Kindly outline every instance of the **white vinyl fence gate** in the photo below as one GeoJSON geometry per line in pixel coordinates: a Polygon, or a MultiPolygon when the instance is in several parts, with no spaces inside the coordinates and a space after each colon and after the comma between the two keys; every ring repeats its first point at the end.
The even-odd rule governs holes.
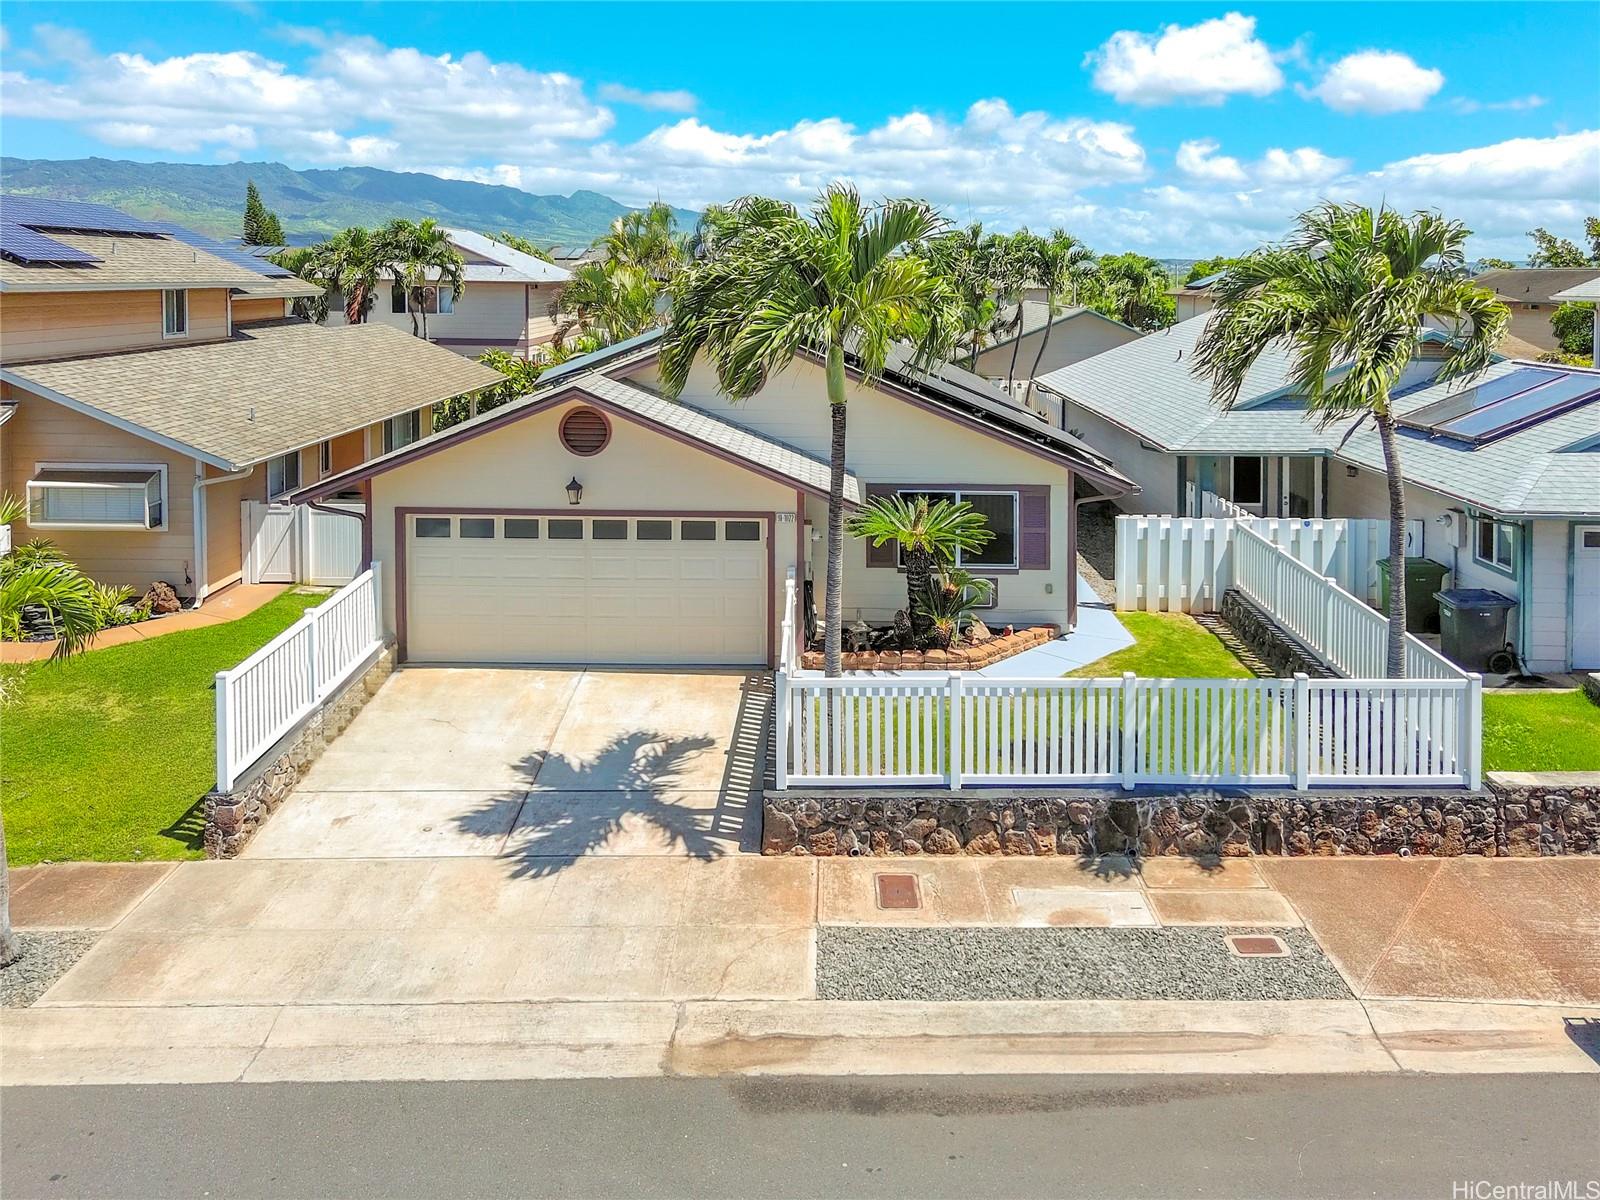
{"type": "Polygon", "coordinates": [[[242,531],[244,550],[243,580],[249,583],[297,583],[328,586],[349,583],[361,569],[363,504],[331,502],[323,508],[252,501],[242,502],[242,531]]]}

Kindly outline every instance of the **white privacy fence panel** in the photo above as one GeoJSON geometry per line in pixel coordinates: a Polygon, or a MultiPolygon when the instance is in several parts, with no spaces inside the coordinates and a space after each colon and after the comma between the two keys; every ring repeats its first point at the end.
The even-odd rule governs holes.
{"type": "Polygon", "coordinates": [[[357,670],[363,661],[382,645],[380,566],[375,564],[234,668],[217,673],[215,678],[216,706],[216,774],[218,791],[229,792],[242,773],[357,670]]]}
{"type": "Polygon", "coordinates": [[[778,679],[778,786],[919,786],[1138,785],[1284,786],[1402,784],[1478,787],[1481,691],[1477,678],[1448,680],[1170,679],[1060,679],[1002,680],[956,674],[881,678],[792,679],[780,671],[778,679]]]}
{"type": "Polygon", "coordinates": [[[1221,515],[1201,518],[1119,516],[1116,520],[1116,568],[1117,608],[1125,610],[1194,612],[1215,611],[1231,581],[1231,552],[1237,529],[1248,527],[1322,576],[1332,575],[1341,580],[1346,561],[1347,525],[1351,523],[1340,520],[1274,518],[1239,518],[1221,515]]]}
{"type": "Polygon", "coordinates": [[[245,580],[250,583],[287,582],[327,586],[348,583],[360,571],[364,506],[359,503],[332,502],[318,509],[308,505],[271,504],[246,500],[242,504],[245,580]]]}

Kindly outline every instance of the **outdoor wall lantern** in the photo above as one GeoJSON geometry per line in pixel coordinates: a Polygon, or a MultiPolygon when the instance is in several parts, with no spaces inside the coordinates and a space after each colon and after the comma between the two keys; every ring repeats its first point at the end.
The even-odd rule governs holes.
{"type": "Polygon", "coordinates": [[[567,494],[571,505],[576,506],[580,503],[583,491],[582,485],[574,476],[565,488],[567,494]]]}

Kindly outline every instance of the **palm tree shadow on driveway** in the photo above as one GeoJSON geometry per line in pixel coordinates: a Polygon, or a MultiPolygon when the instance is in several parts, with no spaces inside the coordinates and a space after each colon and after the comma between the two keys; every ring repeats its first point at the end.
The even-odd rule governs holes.
{"type": "MultiPolygon", "coordinates": [[[[523,760],[529,778],[554,777],[561,781],[560,791],[529,791],[504,852],[513,878],[541,877],[556,873],[603,846],[625,828],[644,822],[665,837],[671,853],[708,861],[727,853],[728,840],[714,835],[727,786],[720,789],[717,809],[693,808],[673,802],[672,795],[683,793],[682,774],[687,764],[721,744],[710,736],[673,736],[650,730],[632,730],[614,737],[592,760],[570,758],[560,754],[534,754],[523,760]]],[[[505,800],[500,797],[455,818],[462,831],[479,832],[505,800]]]]}

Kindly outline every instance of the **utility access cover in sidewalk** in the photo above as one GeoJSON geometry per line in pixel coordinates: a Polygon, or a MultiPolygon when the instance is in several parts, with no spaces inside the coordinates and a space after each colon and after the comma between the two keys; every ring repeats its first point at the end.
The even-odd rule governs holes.
{"type": "Polygon", "coordinates": [[[878,908],[888,910],[911,910],[920,908],[921,904],[917,876],[907,873],[880,873],[875,875],[878,908]]]}

